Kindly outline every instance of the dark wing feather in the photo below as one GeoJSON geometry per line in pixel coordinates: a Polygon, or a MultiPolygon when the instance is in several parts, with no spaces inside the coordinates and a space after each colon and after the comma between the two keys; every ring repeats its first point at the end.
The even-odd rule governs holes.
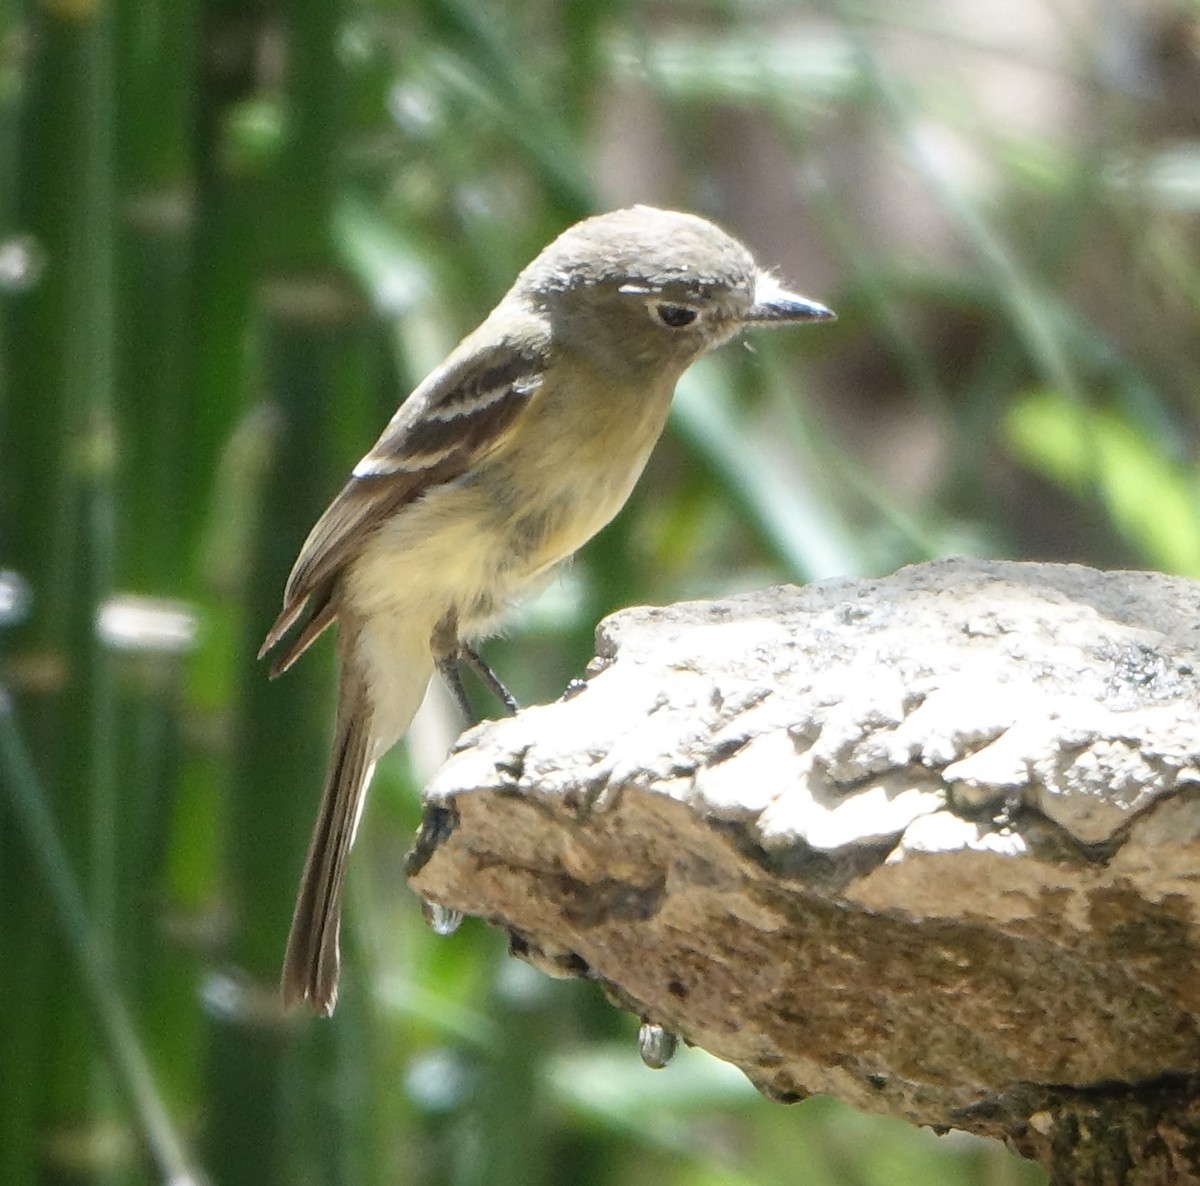
{"type": "Polygon", "coordinates": [[[297,623],[304,622],[300,632],[272,666],[272,676],[286,670],[337,616],[332,602],[337,576],[383,522],[430,489],[462,475],[500,443],[542,382],[546,341],[533,334],[481,348],[474,341],[485,332],[482,326],[413,392],[312,529],[296,561],[285,588],[283,609],[267,635],[258,657],[272,650],[297,623]]]}

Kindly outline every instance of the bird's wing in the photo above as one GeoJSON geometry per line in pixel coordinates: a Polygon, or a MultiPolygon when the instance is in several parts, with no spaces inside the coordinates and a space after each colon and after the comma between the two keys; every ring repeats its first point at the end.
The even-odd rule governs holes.
{"type": "Polygon", "coordinates": [[[425,492],[468,471],[505,439],[544,378],[546,341],[528,332],[481,348],[475,342],[483,327],[460,345],[409,397],[312,529],[299,554],[286,585],[283,609],[268,633],[259,654],[264,657],[303,618],[304,626],[272,665],[272,676],[285,672],[337,615],[331,598],[337,576],[382,523],[425,492]]]}

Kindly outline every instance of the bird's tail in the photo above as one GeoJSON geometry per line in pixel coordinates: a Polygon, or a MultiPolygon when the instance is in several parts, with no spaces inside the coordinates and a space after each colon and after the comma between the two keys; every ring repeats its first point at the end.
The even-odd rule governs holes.
{"type": "Polygon", "coordinates": [[[331,1015],[336,999],[340,960],[339,943],[340,919],[346,864],[374,768],[373,710],[363,682],[355,676],[351,656],[343,655],[333,749],[323,789],[319,811],[307,853],[283,963],[281,987],[285,1007],[305,1000],[315,1012],[331,1015]]]}

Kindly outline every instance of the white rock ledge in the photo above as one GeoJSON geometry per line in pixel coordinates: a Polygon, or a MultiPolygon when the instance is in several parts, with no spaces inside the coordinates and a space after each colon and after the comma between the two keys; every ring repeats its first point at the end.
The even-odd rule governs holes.
{"type": "Polygon", "coordinates": [[[1155,574],[1004,562],[944,561],[908,568],[886,579],[776,588],[727,600],[624,611],[604,621],[583,691],[469,731],[426,791],[426,823],[410,861],[410,881],[422,896],[508,928],[515,952],[553,973],[597,977],[616,1001],[739,1066],[764,1093],[786,1100],[823,1092],[867,1109],[1003,1137],[1050,1168],[1054,1181],[1083,1181],[1096,1130],[1131,1153],[1151,1133],[1163,1178],[1145,1152],[1138,1181],[1186,1181],[1195,1167],[1167,1131],[1192,1135],[1200,1048],[1200,584],[1155,574]]]}

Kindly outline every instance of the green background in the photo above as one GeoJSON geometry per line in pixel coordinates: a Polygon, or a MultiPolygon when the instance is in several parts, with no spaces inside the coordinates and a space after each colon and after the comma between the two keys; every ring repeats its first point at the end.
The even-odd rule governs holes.
{"type": "Polygon", "coordinates": [[[541,245],[582,215],[639,199],[713,216],[840,320],[726,349],[688,374],[666,436],[626,511],[486,654],[524,702],[555,697],[588,660],[594,623],[612,609],[834,575],[887,573],[904,563],[956,552],[1200,573],[1196,439],[1200,337],[1200,6],[1193,0],[1147,5],[934,2],[470,3],[466,0],[0,0],[0,1183],[284,1184],[745,1184],[1013,1186],[1042,1179],[995,1145],[921,1132],[817,1099],[787,1108],[761,1101],[736,1072],[693,1050],[659,1074],[637,1061],[635,1020],[612,1011],[592,985],[552,982],[505,956],[503,937],[470,920],[449,940],[430,933],[401,874],[421,780],[448,740],[436,714],[381,769],[351,875],[342,1002],[327,1024],[278,1011],[277,971],[330,734],[332,657],[327,642],[276,684],[253,659],[306,530],[404,394],[486,312],[541,245]]]}

